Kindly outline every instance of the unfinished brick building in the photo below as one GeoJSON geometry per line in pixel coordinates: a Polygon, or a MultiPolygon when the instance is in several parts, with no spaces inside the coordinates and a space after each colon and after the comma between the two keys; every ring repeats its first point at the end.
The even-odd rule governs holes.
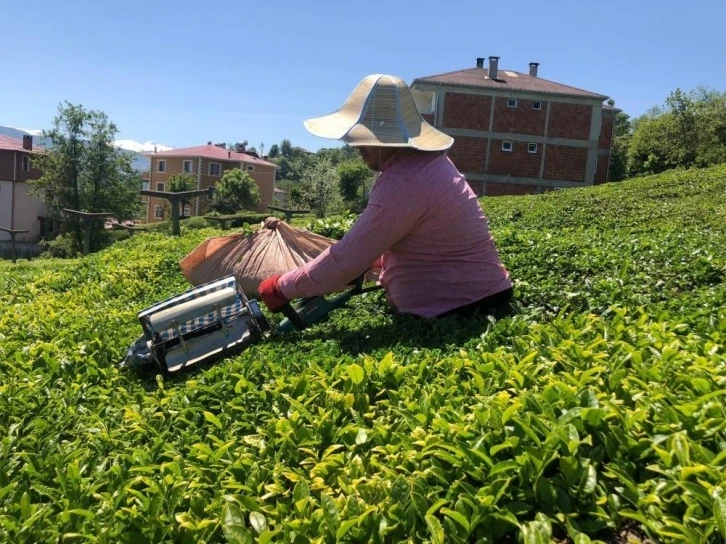
{"type": "Polygon", "coordinates": [[[411,85],[419,110],[430,123],[456,139],[448,154],[478,195],[530,194],[560,188],[576,187],[604,183],[607,179],[615,109],[602,103],[609,97],[547,80],[538,77],[538,63],[531,63],[528,74],[498,68],[499,57],[489,57],[489,67],[484,69],[484,58],[478,58],[474,68],[414,79],[411,85]]]}

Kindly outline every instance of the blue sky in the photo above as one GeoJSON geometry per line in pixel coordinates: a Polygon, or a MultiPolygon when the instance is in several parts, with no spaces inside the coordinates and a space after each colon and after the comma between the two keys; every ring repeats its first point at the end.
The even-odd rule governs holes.
{"type": "Polygon", "coordinates": [[[6,2],[0,9],[0,43],[4,73],[13,75],[0,84],[0,125],[37,129],[48,127],[60,102],[66,100],[106,112],[120,129],[118,138],[157,142],[179,148],[208,142],[249,140],[251,146],[270,145],[284,138],[311,150],[340,144],[311,136],[304,130],[303,119],[335,111],[363,76],[378,72],[396,74],[410,83],[414,78],[474,66],[476,57],[500,56],[500,68],[526,72],[530,61],[540,62],[539,76],[607,95],[634,117],[662,101],[675,88],[691,89],[701,85],[726,91],[726,1],[629,0],[605,3],[570,0],[540,2],[424,1],[411,10],[402,2],[371,0],[365,3],[297,2],[282,0],[273,3],[130,0],[122,2],[87,1],[67,2],[36,0],[26,7],[20,2],[6,2]]]}

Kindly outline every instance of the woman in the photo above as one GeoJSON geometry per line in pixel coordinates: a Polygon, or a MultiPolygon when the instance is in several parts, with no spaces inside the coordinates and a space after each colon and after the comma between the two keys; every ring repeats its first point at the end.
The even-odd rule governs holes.
{"type": "Polygon", "coordinates": [[[496,315],[512,299],[512,283],[490,235],[487,222],[474,192],[446,154],[454,139],[430,126],[419,114],[409,87],[398,77],[386,75],[370,75],[359,84],[341,109],[329,115],[306,121],[305,126],[315,136],[338,139],[357,148],[367,166],[380,174],[372,188],[367,206],[346,235],[312,261],[294,271],[264,279],[259,289],[262,300],[271,311],[276,312],[293,299],[327,294],[341,290],[371,268],[379,272],[379,281],[386,291],[389,303],[399,312],[430,318],[456,313],[467,315],[483,312],[496,315]]]}

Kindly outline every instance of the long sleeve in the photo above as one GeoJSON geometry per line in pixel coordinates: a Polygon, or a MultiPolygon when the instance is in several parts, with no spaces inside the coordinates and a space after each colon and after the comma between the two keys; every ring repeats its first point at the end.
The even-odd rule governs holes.
{"type": "Polygon", "coordinates": [[[384,253],[414,230],[417,224],[428,210],[429,202],[425,193],[410,183],[396,183],[401,180],[394,176],[386,179],[385,173],[377,182],[378,187],[369,204],[350,230],[341,240],[327,249],[315,259],[303,266],[282,276],[279,283],[282,294],[291,299],[321,295],[341,290],[371,267],[384,253]]]}

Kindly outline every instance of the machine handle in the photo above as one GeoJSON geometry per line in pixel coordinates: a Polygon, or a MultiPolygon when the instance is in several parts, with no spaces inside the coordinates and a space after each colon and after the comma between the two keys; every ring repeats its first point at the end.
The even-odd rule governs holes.
{"type": "Polygon", "coordinates": [[[294,309],[289,302],[286,305],[282,307],[281,311],[288,319],[298,330],[302,330],[307,328],[308,324],[304,321],[294,309]]]}

